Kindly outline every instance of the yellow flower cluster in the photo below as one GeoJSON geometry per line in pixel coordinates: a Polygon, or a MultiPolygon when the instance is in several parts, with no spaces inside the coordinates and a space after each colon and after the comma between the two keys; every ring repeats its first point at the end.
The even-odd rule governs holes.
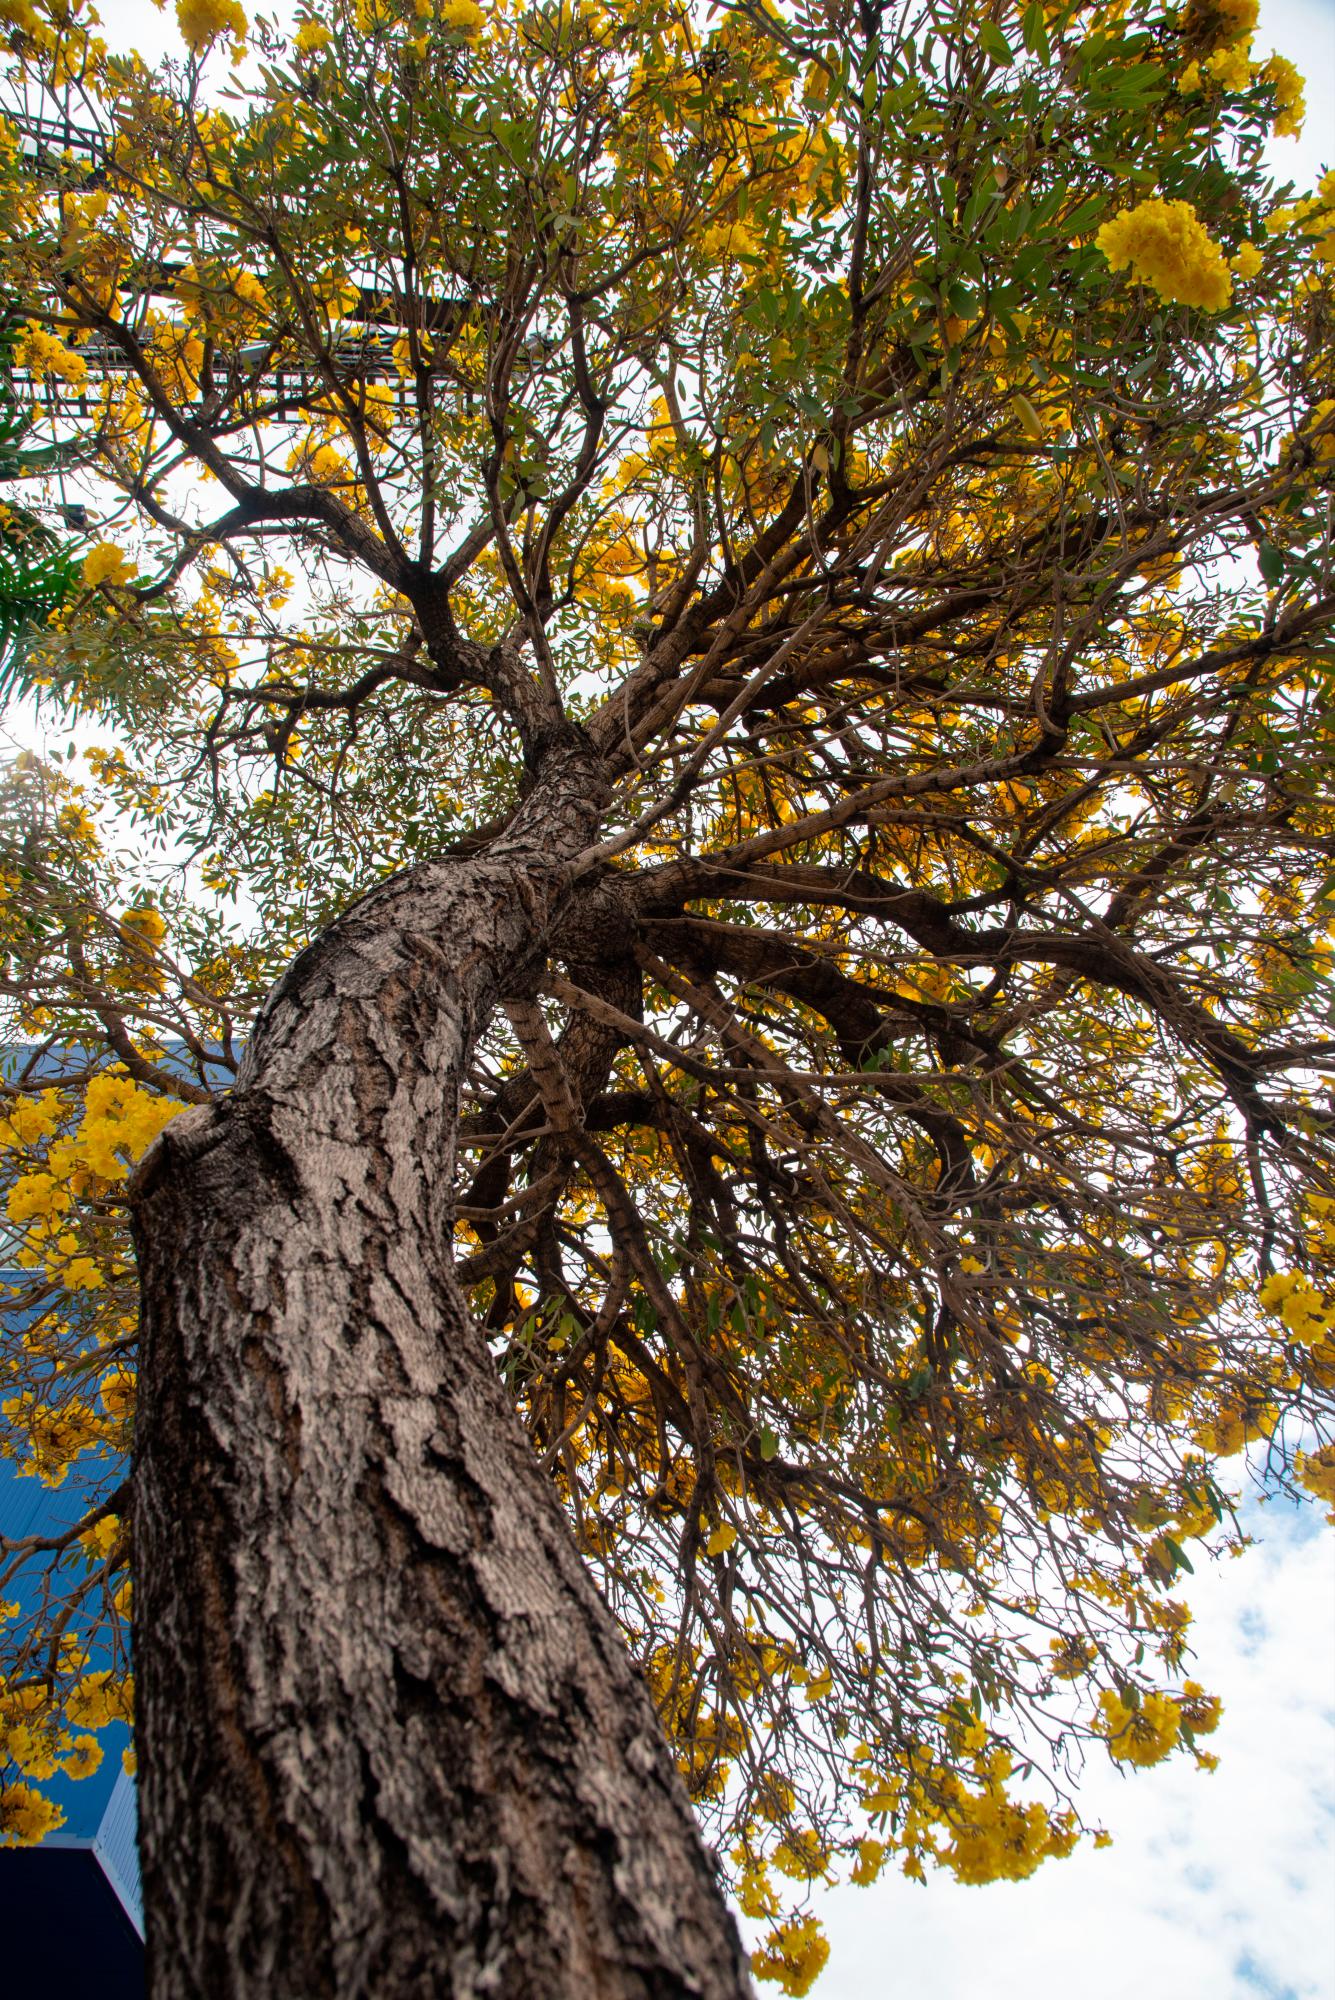
{"type": "Polygon", "coordinates": [[[35,33],[40,25],[39,17],[29,0],[0,0],[0,22],[7,26],[12,26],[30,34],[35,33]]]}
{"type": "Polygon", "coordinates": [[[1227,307],[1232,293],[1232,278],[1222,253],[1200,222],[1191,203],[1153,198],[1115,216],[1098,230],[1095,241],[1114,271],[1129,267],[1134,278],[1151,286],[1165,301],[1175,301],[1217,312],[1227,307]]]}
{"type": "MultiPolygon", "coordinates": [[[[23,1475],[36,1477],[46,1486],[54,1490],[61,1485],[76,1460],[86,1450],[124,1447],[124,1436],[115,1434],[120,1428],[98,1414],[90,1403],[74,1399],[59,1408],[26,1390],[22,1395],[3,1400],[0,1410],[11,1429],[23,1435],[28,1455],[19,1468],[23,1475]]],[[[18,1456],[14,1444],[6,1438],[2,1447],[6,1456],[18,1456]]]]}
{"type": "Polygon", "coordinates": [[[1095,1649],[1091,1641],[1079,1635],[1055,1637],[1048,1642],[1052,1657],[1049,1663],[1049,1670],[1055,1679],[1077,1679],[1088,1671],[1095,1657],[1095,1649]]]}
{"type": "Polygon", "coordinates": [[[1276,136],[1299,136],[1305,117],[1304,79],[1293,63],[1275,51],[1263,65],[1251,60],[1251,32],[1257,16],[1254,5],[1236,10],[1236,19],[1219,9],[1220,24],[1225,30],[1225,40],[1216,44],[1205,58],[1190,62],[1177,83],[1182,94],[1192,95],[1205,88],[1207,79],[1224,92],[1239,93],[1247,90],[1258,76],[1270,87],[1277,114],[1271,128],[1276,136]]]}
{"type": "MultiPolygon", "coordinates": [[[[56,1089],[14,1098],[0,1114],[0,1147],[27,1156],[30,1164],[14,1178],[5,1200],[9,1220],[24,1230],[26,1241],[15,1260],[25,1267],[44,1265],[49,1277],[69,1291],[100,1290],[108,1273],[75,1232],[71,1210],[77,1197],[102,1192],[107,1184],[125,1180],[141,1153],[182,1107],[179,1101],[145,1090],[123,1075],[111,1070],[93,1077],[86,1087],[80,1121],[74,1132],[60,1130],[74,1108],[56,1089]]],[[[61,1450],[77,1451],[98,1440],[97,1422],[84,1406],[21,1412],[8,1403],[4,1411],[28,1428],[38,1469],[45,1478],[58,1463],[61,1450]]],[[[161,936],[161,917],[149,908],[133,908],[122,915],[123,934],[142,952],[151,950],[161,936]]]]}
{"type": "Polygon", "coordinates": [[[50,1833],[65,1823],[65,1815],[53,1802],[25,1783],[20,1782],[0,1787],[0,1846],[28,1846],[38,1844],[50,1833]]]}
{"type": "Polygon", "coordinates": [[[1205,69],[1223,90],[1236,93],[1248,89],[1252,76],[1252,66],[1250,58],[1250,38],[1244,38],[1214,51],[1206,60],[1205,69]]]}
{"type": "Polygon", "coordinates": [[[143,1089],[129,1078],[105,1071],[91,1079],[86,1087],[84,1114],[74,1140],[74,1156],[82,1167],[106,1181],[126,1179],[132,1165],[183,1106],[177,1101],[143,1089]]]}
{"type": "Polygon", "coordinates": [[[288,455],[288,469],[302,473],[313,483],[328,488],[347,488],[356,484],[356,474],[348,461],[333,445],[309,440],[304,444],[292,447],[288,455]]]}
{"type": "Polygon", "coordinates": [[[110,542],[100,542],[89,552],[80,567],[83,583],[90,588],[103,584],[121,585],[131,581],[136,573],[135,566],[118,546],[110,542]]]}
{"type": "Polygon", "coordinates": [[[1222,40],[1230,40],[1240,35],[1248,35],[1256,28],[1259,14],[1259,0],[1213,0],[1212,12],[1215,18],[1216,32],[1222,40]]]}
{"type": "Polygon", "coordinates": [[[60,1771],[72,1779],[82,1779],[96,1771],[102,1760],[102,1749],[93,1736],[87,1734],[71,1739],[63,1732],[44,1725],[20,1720],[8,1723],[0,1732],[4,1758],[26,1776],[44,1782],[60,1771]]]}
{"type": "Polygon", "coordinates": [[[1306,109],[1303,77],[1292,62],[1277,53],[1273,53],[1261,71],[1262,79],[1270,85],[1278,114],[1271,128],[1275,136],[1300,136],[1304,124],[1306,109]]]}
{"type": "Polygon", "coordinates": [[[147,317],[148,335],[144,350],[162,386],[179,402],[190,402],[199,392],[204,353],[204,343],[190,326],[153,311],[147,317]]]}
{"type": "Polygon", "coordinates": [[[1040,1803],[1018,1804],[997,1787],[970,1801],[970,1818],[942,1856],[958,1880],[966,1884],[980,1884],[1002,1879],[1017,1880],[1031,1876],[1045,1859],[1068,1855],[1077,1839],[1073,1821],[1056,1827],[1040,1803]]]}
{"type": "MultiPolygon", "coordinates": [[[[44,1782],[58,1773],[79,1781],[99,1770],[104,1752],[94,1735],[72,1732],[100,1729],[114,1721],[131,1723],[133,1712],[133,1676],[103,1669],[84,1676],[64,1691],[63,1698],[47,1684],[0,1688],[0,1761],[16,1768],[23,1778],[44,1782]]],[[[25,1824],[13,1830],[16,1845],[40,1838],[61,1821],[54,1820],[32,1803],[24,1816],[25,1824]]],[[[77,1673],[80,1665],[75,1644],[73,1662],[77,1673]]]]}
{"type": "Polygon", "coordinates": [[[440,0],[439,18],[443,24],[461,34],[470,41],[479,38],[485,23],[482,11],[476,0],[440,0]]]}
{"type": "Polygon", "coordinates": [[[1300,1484],[1317,1497],[1332,1504],[1327,1520],[1335,1525],[1335,1445],[1328,1444],[1310,1453],[1298,1453],[1295,1460],[1295,1472],[1300,1484]]]}
{"type": "Polygon", "coordinates": [[[1222,1717],[1222,1704],[1217,1696],[1209,1695],[1199,1683],[1189,1680],[1184,1683],[1182,1694],[1178,1699],[1178,1705],[1184,1727],[1190,1730],[1194,1736],[1213,1733],[1222,1717]]]}
{"type": "MultiPolygon", "coordinates": [[[[67,1633],[61,1661],[76,1674],[72,1685],[29,1684],[13,1687],[0,1684],[0,1765],[8,1765],[21,1773],[20,1780],[0,1785],[0,1845],[34,1845],[65,1823],[63,1811],[26,1780],[44,1782],[59,1773],[79,1781],[98,1771],[105,1753],[94,1735],[72,1732],[101,1729],[114,1722],[133,1723],[134,1676],[105,1669],[83,1674],[79,1642],[67,1633]]],[[[1,1616],[14,1607],[0,1607],[1,1616]]],[[[127,1754],[126,1769],[134,1768],[127,1754]]]]}
{"type": "Polygon", "coordinates": [[[150,905],[134,905],[123,910],[118,926],[121,934],[133,942],[142,944],[152,949],[160,945],[165,936],[166,926],[160,912],[150,905]]]}
{"type": "Polygon", "coordinates": [[[21,1095],[14,1098],[0,1113],[0,1144],[28,1149],[53,1133],[59,1126],[65,1109],[64,1100],[59,1090],[49,1087],[35,1096],[21,1095]]]}
{"type": "Polygon", "coordinates": [[[1322,265],[1335,267],[1335,169],[1330,169],[1318,180],[1316,193],[1293,204],[1275,209],[1266,219],[1267,235],[1276,235],[1292,228],[1313,242],[1316,259],[1322,265]]]}
{"type": "Polygon", "coordinates": [[[94,1729],[102,1728],[112,1721],[133,1722],[134,1678],[131,1674],[116,1675],[107,1670],[97,1670],[85,1676],[66,1698],[64,1706],[66,1716],[73,1726],[94,1729]]]}
{"type": "MultiPolygon", "coordinates": [[[[1015,1766],[1010,1750],[989,1737],[984,1724],[975,1721],[959,1734],[956,1754],[969,1759],[977,1785],[973,1789],[955,1770],[938,1764],[925,1748],[914,1754],[909,1777],[870,1771],[864,1781],[863,1809],[872,1815],[896,1815],[896,1845],[904,1852],[903,1872],[914,1879],[924,1880],[923,1857],[929,1855],[966,1884],[1029,1877],[1045,1859],[1069,1856],[1079,1837],[1074,1815],[1068,1811],[1053,1817],[1040,1803],[1015,1800],[1005,1788],[1015,1766]]],[[[885,1850],[878,1841],[860,1843],[854,1880],[873,1880],[882,1865],[885,1850]]]]}
{"type": "Polygon", "coordinates": [[[229,272],[229,286],[232,293],[244,303],[252,306],[261,311],[268,309],[268,296],[260,279],[254,273],[241,269],[229,272]]]}
{"type": "Polygon", "coordinates": [[[198,53],[206,48],[222,33],[227,32],[238,42],[244,39],[248,25],[247,18],[238,0],[177,0],[177,19],[184,40],[193,52],[198,53]]]}
{"type": "Polygon", "coordinates": [[[82,356],[65,346],[59,338],[34,321],[28,319],[21,330],[14,349],[16,362],[39,380],[54,377],[68,382],[75,387],[82,387],[87,378],[87,366],[82,356]]]}
{"type": "Polygon", "coordinates": [[[1186,1681],[1179,1697],[1150,1692],[1131,1702],[1111,1690],[1102,1691],[1099,1698],[1100,1712],[1094,1727],[1107,1741],[1110,1754],[1115,1761],[1141,1766],[1157,1765],[1177,1747],[1184,1727],[1196,1735],[1209,1734],[1218,1726],[1223,1705],[1194,1681],[1186,1681]]]}
{"type": "Polygon", "coordinates": [[[1176,1746],[1180,1736],[1181,1716],[1177,1705],[1168,1697],[1153,1693],[1144,1696],[1133,1706],[1111,1690],[1103,1690],[1099,1698],[1101,1713],[1094,1726],[1107,1738],[1111,1756],[1117,1761],[1150,1767],[1166,1758],[1176,1746]]]}
{"type": "Polygon", "coordinates": [[[1302,1346],[1314,1346],[1324,1339],[1335,1325],[1335,1304],[1328,1304],[1323,1293],[1298,1272],[1273,1273],[1261,1286],[1257,1297],[1265,1312],[1280,1318],[1289,1339],[1302,1346]]]}
{"type": "Polygon", "coordinates": [[[50,1173],[34,1172],[21,1177],[9,1191],[6,1201],[7,1212],[11,1221],[20,1226],[36,1221],[54,1221],[66,1214],[71,1204],[71,1194],[50,1173]]]}
{"type": "Polygon", "coordinates": [[[756,1978],[778,1984],[784,1994],[794,1996],[806,1995],[824,1967],[829,1955],[829,1945],[816,1918],[806,1916],[792,1919],[771,1929],[758,1950],[751,1955],[751,1971],[756,1978]]]}
{"type": "Polygon", "coordinates": [[[974,1769],[982,1784],[973,1792],[953,1774],[943,1772],[938,1779],[946,1798],[952,1837],[947,1845],[937,1848],[938,1857],[961,1882],[974,1885],[997,1880],[1020,1880],[1032,1875],[1045,1859],[1067,1857],[1078,1839],[1074,1816],[1068,1812],[1054,1820],[1040,1803],[1015,1801],[1004,1788],[1013,1771],[1013,1756],[1004,1746],[990,1742],[983,1724],[975,1723],[966,1734],[963,1747],[972,1753],[974,1769]]]}

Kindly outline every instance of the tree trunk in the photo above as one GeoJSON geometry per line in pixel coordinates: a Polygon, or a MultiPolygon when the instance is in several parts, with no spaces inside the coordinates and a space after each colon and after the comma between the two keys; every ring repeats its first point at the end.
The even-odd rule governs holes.
{"type": "Polygon", "coordinates": [[[151,2000],[483,1997],[489,2000],[732,2000],[750,1992],[743,1953],[647,1694],[577,1550],[451,1274],[449,1205],[460,1077],[488,1010],[519,976],[562,896],[564,863],[587,838],[604,792],[595,760],[569,741],[545,756],[542,776],[506,837],[477,859],[427,864],[375,889],[297,960],[266,1005],[233,1093],[177,1119],[143,1163],[134,1191],[143,1301],[133,1525],[142,1840],[151,2000]]]}

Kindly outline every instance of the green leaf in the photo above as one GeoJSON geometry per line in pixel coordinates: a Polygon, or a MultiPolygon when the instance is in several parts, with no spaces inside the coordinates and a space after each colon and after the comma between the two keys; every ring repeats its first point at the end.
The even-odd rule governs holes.
{"type": "Polygon", "coordinates": [[[995,64],[1008,66],[1014,62],[1014,54],[1010,44],[1004,34],[994,23],[984,22],[979,30],[979,42],[984,51],[995,64]]]}
{"type": "Polygon", "coordinates": [[[1050,59],[1050,48],[1044,9],[1040,0],[1033,0],[1024,13],[1022,25],[1023,38],[1027,49],[1045,63],[1050,59]]]}
{"type": "Polygon", "coordinates": [[[1262,542],[1258,549],[1258,566],[1263,579],[1270,587],[1275,587],[1283,580],[1285,569],[1285,559],[1283,553],[1271,542],[1262,542]]]}
{"type": "Polygon", "coordinates": [[[759,1440],[759,1451],[761,1459],[767,1463],[772,1461],[777,1454],[779,1442],[777,1435],[767,1424],[761,1428],[759,1440]]]}

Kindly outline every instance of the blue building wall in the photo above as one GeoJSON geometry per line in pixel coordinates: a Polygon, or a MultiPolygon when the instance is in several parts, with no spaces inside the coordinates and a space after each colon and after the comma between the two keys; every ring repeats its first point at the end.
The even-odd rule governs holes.
{"type": "MultiPolygon", "coordinates": [[[[34,1849],[0,1848],[0,1931],[6,1939],[6,1977],[16,1982],[6,1989],[25,1996],[42,1992],[61,2000],[128,2000],[143,1993],[143,1925],[134,1783],[122,1764],[131,1733],[118,1721],[95,1732],[104,1754],[98,1770],[77,1782],[59,1773],[39,1786],[64,1811],[65,1823],[34,1849]]],[[[10,1539],[59,1534],[82,1518],[87,1503],[73,1479],[55,1490],[19,1473],[10,1461],[0,1459],[0,1536],[10,1539]]],[[[22,1615],[32,1600],[37,1581],[18,1575],[4,1593],[22,1615]]],[[[113,1462],[102,1469],[107,1488],[115,1484],[121,1467],[113,1462]]]]}

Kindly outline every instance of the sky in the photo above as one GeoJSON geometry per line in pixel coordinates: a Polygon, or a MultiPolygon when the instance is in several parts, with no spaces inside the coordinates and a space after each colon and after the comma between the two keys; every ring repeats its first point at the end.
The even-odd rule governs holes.
{"type": "Polygon", "coordinates": [[[1196,1577],[1181,1591],[1195,1610],[1196,1673],[1223,1701],[1223,1720],[1207,1745],[1221,1760],[1214,1774],[1199,1773],[1187,1757],[1124,1776],[1108,1759],[1090,1762],[1079,1799],[1086,1817],[1112,1831],[1114,1846],[1048,1863],[1027,1882],[964,1887],[939,1874],[920,1886],[893,1874],[868,1887],[826,1891],[814,1905],[826,1928],[832,1954],[812,2000],[1053,2000],[1068,1994],[1088,2000],[1325,2000],[1335,1995],[1335,1531],[1318,1512],[1279,1501],[1247,1507],[1243,1522],[1258,1544],[1239,1559],[1196,1563],[1196,1577]]]}
{"type": "MultiPolygon", "coordinates": [[[[1080,1796],[1086,1818],[1111,1830],[1114,1846],[1048,1864],[1030,1881],[965,1888],[940,1875],[921,1886],[890,1873],[870,1888],[837,1888],[815,1902],[832,1947],[816,2000],[1118,2000],[1335,2000],[1335,1530],[1314,1510],[1251,1498],[1243,1518],[1256,1544],[1239,1561],[1199,1562],[1190,1590],[1197,1677],[1224,1701],[1224,1719],[1209,1746],[1222,1760],[1213,1775],[1198,1773],[1187,1758],[1126,1775],[1108,1762],[1091,1763],[1080,1796]]],[[[1257,53],[1279,49],[1307,76],[1308,118],[1302,139],[1274,142],[1274,169],[1306,187],[1335,159],[1335,0],[1261,0],[1257,53]]],[[[175,46],[174,22],[146,0],[99,0],[106,33],[153,56],[175,46]]]]}

